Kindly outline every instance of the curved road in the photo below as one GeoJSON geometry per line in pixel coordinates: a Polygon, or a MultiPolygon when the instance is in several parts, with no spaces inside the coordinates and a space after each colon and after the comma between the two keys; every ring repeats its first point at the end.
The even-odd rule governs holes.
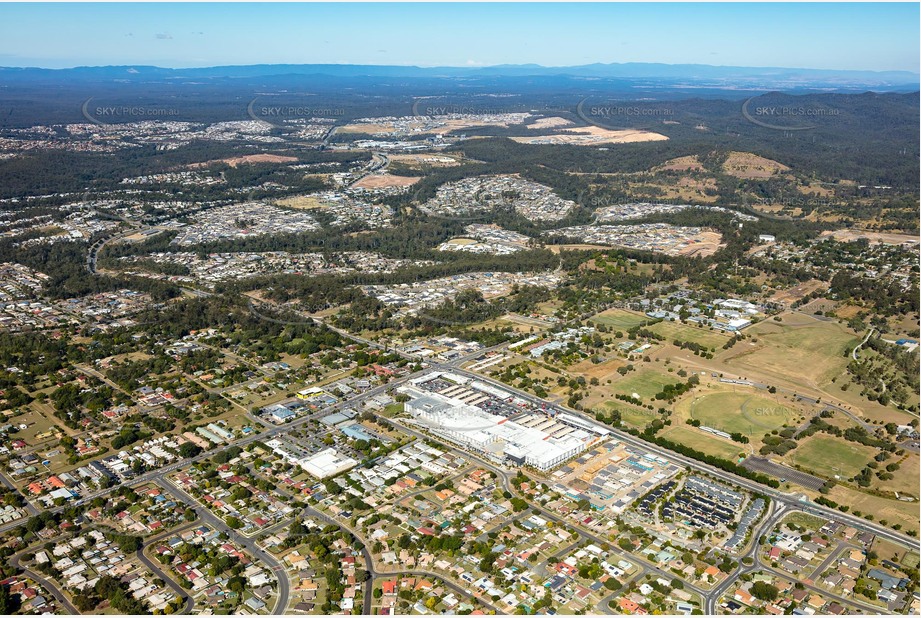
{"type": "Polygon", "coordinates": [[[47,579],[42,574],[38,573],[31,569],[22,567],[20,563],[23,551],[10,557],[10,564],[14,567],[20,570],[27,576],[37,582],[45,588],[69,614],[76,615],[80,615],[80,613],[57,585],[57,583],[47,579]]]}
{"type": "Polygon", "coordinates": [[[857,353],[860,348],[867,343],[867,342],[872,335],[875,329],[871,327],[868,332],[864,339],[857,345],[855,347],[852,351],[851,356],[854,361],[858,361],[857,353]]]}
{"type": "MultiPolygon", "coordinates": [[[[136,557],[153,573],[165,582],[174,592],[178,598],[184,599],[184,603],[181,609],[175,613],[187,615],[191,614],[194,607],[194,600],[190,593],[184,589],[168,574],[163,571],[158,563],[154,562],[143,553],[147,547],[156,542],[167,534],[160,537],[152,538],[146,540],[142,547],[137,550],[136,557]]],[[[169,535],[175,534],[179,530],[170,530],[169,535]]]]}
{"type": "Polygon", "coordinates": [[[287,572],[276,559],[257,545],[254,540],[244,536],[227,526],[225,522],[203,506],[187,492],[164,476],[156,481],[167,490],[183,500],[194,510],[201,520],[215,529],[227,533],[232,540],[250,553],[253,557],[269,567],[278,582],[278,598],[271,614],[277,615],[285,613],[290,596],[290,583],[287,572]]]}
{"type": "Polygon", "coordinates": [[[373,583],[376,578],[392,575],[405,576],[418,576],[431,577],[437,579],[450,589],[464,597],[473,598],[479,603],[498,614],[502,613],[496,607],[476,594],[447,578],[447,576],[436,572],[420,569],[400,569],[394,572],[382,571],[376,568],[372,555],[363,539],[349,526],[311,507],[304,507],[303,512],[316,519],[327,522],[344,530],[363,544],[362,552],[365,563],[365,569],[369,576],[364,583],[362,615],[371,615],[373,599],[373,583]]]}

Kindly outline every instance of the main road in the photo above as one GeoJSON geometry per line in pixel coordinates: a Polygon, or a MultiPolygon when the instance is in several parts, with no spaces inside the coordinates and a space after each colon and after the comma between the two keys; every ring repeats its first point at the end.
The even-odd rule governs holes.
{"type": "MultiPolygon", "coordinates": [[[[610,426],[606,426],[619,440],[681,463],[689,468],[715,476],[755,493],[760,493],[789,508],[795,508],[811,514],[839,521],[860,529],[866,530],[888,540],[915,548],[917,539],[858,517],[803,500],[746,478],[674,452],[610,426]]],[[[427,363],[431,370],[457,373],[472,379],[479,380],[511,393],[539,408],[550,404],[596,425],[594,417],[559,403],[551,403],[532,394],[484,375],[465,370],[460,365],[506,345],[502,344],[483,349],[446,363],[440,363],[403,352],[353,334],[345,330],[326,324],[328,328],[353,341],[383,350],[395,352],[408,360],[427,363]]],[[[390,383],[391,387],[414,376],[412,375],[390,383]]],[[[767,388],[767,385],[753,384],[753,386],[767,388]]],[[[842,408],[834,406],[846,414],[850,414],[842,408]]],[[[251,303],[251,309],[257,314],[255,307],[251,303]]],[[[310,320],[320,321],[305,315],[310,320]]]]}
{"type": "MultiPolygon", "coordinates": [[[[795,508],[811,514],[835,520],[873,533],[882,538],[911,547],[917,546],[917,539],[855,516],[833,509],[805,501],[762,484],[679,454],[610,426],[604,426],[620,440],[633,446],[647,450],[698,471],[720,478],[754,493],[762,494],[790,508],[795,508]]],[[[485,376],[445,364],[433,364],[434,368],[456,373],[491,384],[509,392],[538,407],[549,404],[545,400],[514,387],[485,376]]],[[[582,412],[561,404],[551,404],[593,424],[599,424],[594,418],[582,412]]]]}

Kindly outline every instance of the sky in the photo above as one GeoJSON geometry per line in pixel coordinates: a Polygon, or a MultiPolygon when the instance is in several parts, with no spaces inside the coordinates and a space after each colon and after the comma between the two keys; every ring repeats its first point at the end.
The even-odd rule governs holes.
{"type": "Polygon", "coordinates": [[[734,66],[919,71],[919,3],[655,3],[569,4],[311,3],[305,4],[193,3],[0,4],[0,66],[34,66],[50,68],[108,65],[151,65],[176,68],[226,65],[287,63],[380,64],[430,66],[477,66],[533,63],[548,66],[569,66],[594,63],[648,62],[734,66]]]}

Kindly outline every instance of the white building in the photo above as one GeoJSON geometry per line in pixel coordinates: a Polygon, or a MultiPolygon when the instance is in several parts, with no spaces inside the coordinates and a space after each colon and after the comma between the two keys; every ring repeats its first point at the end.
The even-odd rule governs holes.
{"type": "Polygon", "coordinates": [[[340,454],[333,448],[328,448],[312,456],[299,461],[300,466],[310,474],[319,479],[330,477],[345,471],[353,467],[359,463],[356,460],[340,454]]]}
{"type": "Polygon", "coordinates": [[[536,428],[528,427],[455,399],[436,393],[425,392],[413,387],[403,387],[402,391],[410,395],[411,399],[405,405],[405,410],[431,431],[461,446],[501,461],[506,460],[518,465],[528,465],[543,471],[551,469],[582,452],[595,436],[588,431],[577,429],[562,437],[555,437],[536,428]]]}

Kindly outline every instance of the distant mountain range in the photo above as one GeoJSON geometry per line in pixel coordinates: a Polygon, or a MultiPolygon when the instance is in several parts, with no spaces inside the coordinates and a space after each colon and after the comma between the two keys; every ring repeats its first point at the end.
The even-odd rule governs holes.
{"type": "Polygon", "coordinates": [[[324,77],[332,79],[369,79],[487,80],[492,82],[506,78],[562,79],[568,82],[577,81],[613,80],[642,87],[666,87],[672,89],[716,88],[729,90],[846,91],[872,90],[908,92],[918,90],[921,75],[906,71],[859,71],[768,67],[738,67],[691,64],[677,65],[651,63],[595,64],[567,67],[546,67],[532,64],[479,67],[429,67],[377,65],[319,64],[280,64],[173,69],[150,66],[108,66],[55,69],[0,67],[0,84],[76,83],[127,83],[178,82],[189,80],[223,81],[291,77],[324,77]]]}

